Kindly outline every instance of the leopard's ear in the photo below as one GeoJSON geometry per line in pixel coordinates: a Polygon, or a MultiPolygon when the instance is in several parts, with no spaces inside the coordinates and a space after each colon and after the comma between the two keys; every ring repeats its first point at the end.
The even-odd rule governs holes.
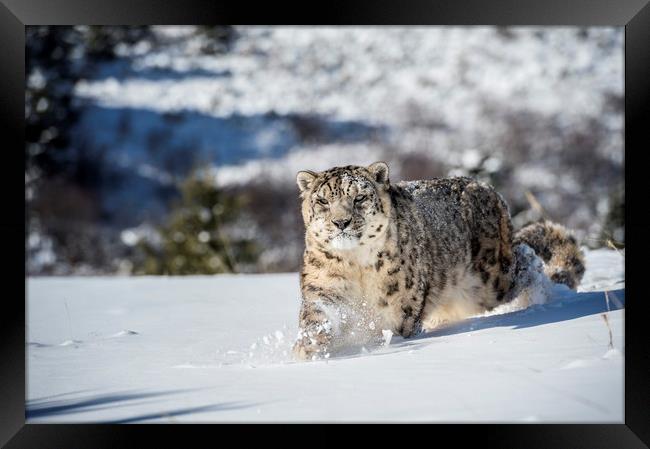
{"type": "Polygon", "coordinates": [[[383,162],[384,161],[380,161],[372,164],[367,167],[367,169],[373,177],[373,178],[378,184],[382,184],[389,185],[389,171],[387,163],[383,162]]]}
{"type": "Polygon", "coordinates": [[[302,171],[298,172],[297,176],[296,181],[301,192],[303,193],[311,188],[313,183],[317,176],[317,174],[311,171],[302,171]]]}

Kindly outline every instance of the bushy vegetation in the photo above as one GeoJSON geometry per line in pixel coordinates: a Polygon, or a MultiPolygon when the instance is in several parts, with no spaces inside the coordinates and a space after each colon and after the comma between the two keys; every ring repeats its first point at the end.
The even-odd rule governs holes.
{"type": "Polygon", "coordinates": [[[138,248],[143,254],[135,270],[136,274],[169,275],[211,274],[238,272],[241,266],[254,262],[257,256],[258,250],[254,242],[246,238],[232,238],[224,233],[224,228],[236,222],[244,202],[243,197],[225,194],[216,187],[213,178],[204,172],[196,171],[181,184],[181,199],[172,207],[166,222],[157,229],[159,238],[139,241],[138,248]]]}

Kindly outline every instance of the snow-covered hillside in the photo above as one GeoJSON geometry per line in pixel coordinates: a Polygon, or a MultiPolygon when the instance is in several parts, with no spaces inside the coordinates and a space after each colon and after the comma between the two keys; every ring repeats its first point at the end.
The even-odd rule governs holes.
{"type": "MultiPolygon", "coordinates": [[[[156,247],[156,227],[168,221],[182,183],[193,170],[205,169],[225,194],[243,199],[236,228],[252,236],[260,252],[248,272],[287,272],[299,269],[304,230],[297,205],[296,173],[300,170],[319,170],[351,164],[366,165],[381,159],[389,162],[391,182],[468,174],[490,183],[506,198],[516,227],[545,215],[573,229],[580,242],[592,248],[605,247],[608,240],[624,247],[623,110],[623,28],[449,26],[393,27],[362,26],[354,27],[239,26],[233,27],[153,26],[138,30],[106,27],[77,27],[55,39],[71,45],[66,65],[52,64],[45,50],[26,79],[35,99],[29,110],[44,109],[62,82],[72,98],[59,106],[76,118],[65,121],[60,152],[44,150],[57,133],[44,121],[31,146],[28,195],[34,205],[30,219],[29,274],[112,274],[136,272],[141,256],[136,246],[139,237],[156,247]],[[66,169],[56,177],[39,164],[51,156],[66,169]],[[107,58],[90,57],[99,41],[110,42],[107,58]],[[220,50],[213,50],[221,35],[228,37],[220,50]],[[74,209],[61,199],[75,195],[74,209]]],[[[41,48],[44,35],[56,35],[52,29],[28,39],[28,48],[41,48]]]]}
{"type": "MultiPolygon", "coordinates": [[[[387,156],[384,150],[388,144],[402,153],[423,152],[449,166],[466,166],[467,152],[488,153],[502,159],[508,131],[504,113],[528,114],[540,121],[553,120],[554,140],[533,142],[534,158],[544,158],[544,152],[566,151],[562,135],[568,129],[583,130],[587,119],[606,122],[607,136],[596,149],[600,156],[621,164],[623,115],[607,106],[612,97],[622,96],[622,30],[597,28],[392,27],[238,27],[234,47],[224,55],[204,55],[199,50],[207,39],[190,27],[155,27],[158,47],[146,43],[121,49],[122,58],[101,67],[93,79],[80,81],[75,89],[76,95],[94,105],[84,112],[79,132],[95,149],[110,148],[109,160],[119,165],[140,167],[138,173],[165,183],[174,167],[164,167],[164,153],[173,150],[217,166],[217,180],[221,185],[239,184],[265,173],[269,163],[276,182],[292,183],[295,170],[309,168],[318,170],[351,163],[364,163],[387,156]],[[317,129],[311,139],[301,135],[298,117],[317,129]],[[146,152],[155,133],[162,134],[155,144],[156,156],[146,152]],[[283,163],[303,159],[299,165],[283,163]]],[[[571,183],[537,162],[535,175],[521,178],[530,188],[542,183],[571,183]]]]}
{"type": "Polygon", "coordinates": [[[27,284],[27,422],[157,422],[336,421],[529,422],[623,422],[624,308],[625,300],[623,254],[607,249],[587,253],[587,272],[577,294],[560,289],[548,303],[522,310],[476,317],[450,327],[407,340],[394,337],[386,347],[371,347],[322,361],[297,363],[287,354],[297,330],[296,315],[300,303],[297,274],[248,275],[222,275],[209,277],[61,278],[29,278],[27,284]]]}
{"type": "MultiPolygon", "coordinates": [[[[78,82],[75,95],[87,103],[76,135],[87,143],[85,151],[98,152],[110,164],[134,171],[135,177],[109,195],[109,209],[117,211],[149,182],[165,185],[196,163],[214,165],[217,183],[224,186],[244,185],[261,176],[274,184],[293,185],[295,172],[302,169],[322,170],[336,165],[367,164],[383,158],[391,162],[393,179],[400,179],[407,170],[402,159],[419,155],[444,169],[470,170],[486,155],[491,157],[487,170],[500,171],[519,157],[516,176],[508,182],[520,189],[537,189],[551,205],[580,194],[582,183],[570,169],[556,170],[558,153],[577,153],[586,144],[591,155],[617,168],[622,162],[623,113],[610,103],[623,94],[621,29],[593,28],[393,27],[238,27],[232,50],[220,56],[202,54],[199,50],[207,39],[192,27],[156,27],[157,47],[145,43],[121,49],[122,58],[99,67],[96,77],[78,82]]],[[[594,221],[587,205],[579,204],[567,224],[580,228],[594,221]]],[[[588,188],[606,198],[607,187],[600,183],[588,188]]],[[[429,172],[428,177],[442,174],[429,172]]]]}

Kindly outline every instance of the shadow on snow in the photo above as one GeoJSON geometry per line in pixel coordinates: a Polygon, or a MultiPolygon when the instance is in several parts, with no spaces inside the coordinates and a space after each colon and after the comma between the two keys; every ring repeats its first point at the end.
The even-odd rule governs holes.
{"type": "Polygon", "coordinates": [[[625,289],[607,292],[611,299],[612,295],[616,300],[610,299],[608,306],[605,291],[576,293],[572,292],[564,297],[553,299],[542,305],[534,305],[525,309],[500,315],[472,318],[450,326],[421,334],[417,338],[424,338],[444,336],[498,327],[511,327],[515,329],[521,329],[570,320],[623,308],[625,300],[625,289]]]}
{"type": "MultiPolygon", "coordinates": [[[[30,419],[90,412],[141,404],[152,401],[140,401],[151,398],[155,398],[194,391],[198,389],[180,389],[178,390],[143,392],[118,392],[102,395],[95,395],[72,399],[52,399],[68,395],[77,394],[79,391],[26,401],[26,419],[30,419]]],[[[227,403],[210,404],[194,407],[159,411],[112,420],[98,420],[97,422],[131,423],[149,420],[168,418],[183,415],[212,411],[230,410],[249,407],[255,405],[235,402],[225,402],[227,403]]]]}
{"type": "Polygon", "coordinates": [[[426,347],[426,343],[431,341],[435,338],[500,327],[509,327],[514,330],[561,322],[624,308],[625,302],[625,289],[608,291],[609,304],[604,291],[579,293],[573,292],[562,293],[557,297],[542,305],[534,305],[522,310],[492,316],[471,318],[428,332],[424,332],[407,339],[397,336],[388,347],[380,348],[380,344],[355,345],[343,347],[332,353],[333,358],[342,359],[370,356],[378,356],[401,352],[405,349],[414,350],[426,347]]]}

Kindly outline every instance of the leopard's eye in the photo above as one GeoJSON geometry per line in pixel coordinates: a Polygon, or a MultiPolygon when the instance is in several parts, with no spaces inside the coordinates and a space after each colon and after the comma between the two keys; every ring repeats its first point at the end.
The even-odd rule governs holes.
{"type": "Polygon", "coordinates": [[[327,205],[328,203],[328,202],[325,198],[319,197],[321,198],[317,198],[317,202],[322,205],[327,205]]]}
{"type": "Polygon", "coordinates": [[[359,203],[363,202],[366,198],[366,195],[360,195],[355,198],[354,202],[358,204],[359,203]]]}

